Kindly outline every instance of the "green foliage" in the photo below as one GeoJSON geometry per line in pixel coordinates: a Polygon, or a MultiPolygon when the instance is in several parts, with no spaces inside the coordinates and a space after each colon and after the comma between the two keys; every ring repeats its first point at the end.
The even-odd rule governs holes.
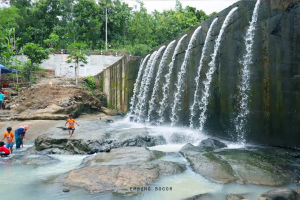
{"type": "Polygon", "coordinates": [[[51,48],[57,47],[57,46],[59,43],[59,36],[54,33],[51,33],[49,37],[49,39],[44,40],[45,45],[46,44],[51,48]]]}
{"type": "Polygon", "coordinates": [[[204,11],[188,6],[184,8],[179,0],[176,1],[176,7],[172,10],[166,10],[162,12],[154,11],[150,15],[141,0],[136,1],[141,5],[139,10],[134,10],[121,0],[105,0],[101,1],[91,0],[39,0],[35,1],[27,0],[10,0],[10,8],[0,8],[0,39],[5,35],[4,30],[14,29],[15,30],[9,39],[9,43],[0,41],[0,52],[5,52],[8,57],[13,57],[9,50],[17,50],[27,43],[33,43],[38,44],[42,47],[49,47],[57,49],[66,49],[73,43],[85,43],[89,49],[105,49],[105,33],[106,11],[107,9],[107,28],[108,42],[112,49],[123,52],[128,51],[135,55],[141,55],[195,26],[215,14],[207,15],[204,11]]]}
{"type": "Polygon", "coordinates": [[[92,90],[96,88],[96,83],[93,77],[94,76],[90,76],[86,78],[85,81],[86,85],[91,89],[92,89],[92,90]]]}
{"type": "Polygon", "coordinates": [[[27,56],[27,57],[29,60],[30,66],[28,70],[29,76],[30,85],[32,82],[32,76],[33,76],[32,72],[35,71],[35,66],[36,66],[42,63],[42,61],[48,59],[51,53],[50,49],[45,49],[38,44],[31,43],[27,43],[27,44],[23,46],[22,53],[27,56]]]}
{"type": "Polygon", "coordinates": [[[75,72],[76,86],[78,82],[77,78],[78,76],[78,69],[80,61],[82,63],[84,63],[79,66],[84,67],[84,64],[87,64],[87,53],[89,50],[88,46],[86,44],[82,43],[73,43],[68,46],[69,57],[68,55],[69,61],[68,59],[67,63],[74,63],[74,67],[73,65],[69,67],[73,67],[75,68],[75,72]]]}

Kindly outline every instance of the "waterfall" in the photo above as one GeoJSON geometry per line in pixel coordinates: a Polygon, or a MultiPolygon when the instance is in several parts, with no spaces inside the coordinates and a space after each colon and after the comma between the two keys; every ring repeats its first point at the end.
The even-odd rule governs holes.
{"type": "Polygon", "coordinates": [[[143,95],[144,89],[146,82],[147,76],[149,72],[150,67],[152,63],[153,59],[155,56],[157,52],[156,50],[155,52],[153,52],[149,59],[145,68],[145,70],[142,77],[141,81],[141,85],[139,91],[137,99],[138,101],[134,112],[136,117],[138,117],[140,111],[141,103],[141,99],[143,95]]]}
{"type": "Polygon", "coordinates": [[[135,107],[135,103],[137,94],[138,88],[140,84],[142,76],[142,72],[144,71],[144,67],[148,58],[149,58],[150,54],[149,54],[140,62],[142,62],[139,69],[137,78],[135,84],[134,83],[133,96],[131,97],[130,106],[130,113],[128,114],[132,115],[134,111],[135,107]]]}
{"type": "Polygon", "coordinates": [[[167,59],[169,54],[173,47],[176,41],[177,40],[175,40],[170,43],[169,44],[166,49],[163,55],[160,63],[158,69],[153,90],[151,98],[149,105],[148,117],[147,122],[150,122],[151,120],[151,115],[155,108],[155,101],[156,99],[159,86],[161,74],[162,74],[163,68],[167,63],[167,59]]]}
{"type": "Polygon", "coordinates": [[[178,75],[178,81],[176,85],[177,89],[177,90],[174,97],[174,104],[172,108],[171,125],[172,126],[176,125],[177,124],[179,120],[179,116],[178,115],[181,110],[182,110],[180,107],[182,94],[184,91],[185,78],[187,65],[192,51],[193,45],[195,43],[196,39],[196,37],[201,28],[201,26],[199,26],[194,32],[190,40],[188,47],[186,51],[184,60],[181,66],[181,69],[178,75]]]}
{"type": "Polygon", "coordinates": [[[203,61],[206,53],[207,47],[208,49],[208,44],[211,39],[211,35],[212,29],[217,21],[218,19],[219,18],[215,18],[210,26],[210,27],[207,34],[204,45],[202,52],[202,53],[198,70],[197,75],[196,79],[195,77],[196,89],[194,95],[194,100],[193,104],[190,109],[190,128],[194,128],[193,120],[194,120],[195,115],[195,111],[197,104],[198,106],[199,94],[199,86],[200,76],[201,70],[203,66],[203,61]]]}
{"type": "Polygon", "coordinates": [[[157,52],[153,59],[153,60],[149,69],[149,71],[146,80],[142,97],[141,96],[140,112],[139,110],[138,122],[142,122],[144,120],[145,116],[144,116],[147,110],[147,104],[149,91],[152,78],[154,73],[153,74],[155,67],[156,63],[161,53],[165,48],[165,46],[162,46],[157,52]]]}
{"type": "Polygon", "coordinates": [[[209,94],[210,84],[212,80],[212,76],[214,72],[216,69],[215,63],[219,48],[223,33],[228,25],[233,14],[238,8],[237,6],[230,11],[226,17],[224,22],[222,26],[219,34],[217,39],[216,40],[213,53],[211,56],[212,60],[211,61],[208,65],[209,65],[209,69],[207,73],[206,74],[207,80],[203,82],[204,84],[204,90],[203,95],[199,104],[200,114],[200,119],[199,117],[200,122],[200,126],[199,128],[200,132],[203,131],[203,128],[207,118],[206,114],[207,108],[207,106],[209,102],[210,92],[209,94]]]}
{"type": "Polygon", "coordinates": [[[238,142],[244,143],[245,142],[245,138],[246,130],[245,128],[248,114],[249,114],[249,110],[248,105],[249,100],[250,80],[250,71],[249,67],[252,63],[252,47],[254,42],[255,30],[258,17],[258,13],[260,2],[260,0],[258,0],[256,3],[253,13],[251,22],[249,27],[246,33],[245,40],[246,52],[243,57],[243,60],[239,63],[243,65],[242,70],[241,82],[239,86],[238,85],[239,96],[241,100],[239,104],[238,110],[239,110],[238,114],[234,122],[235,122],[235,127],[237,135],[238,142]]]}
{"type": "Polygon", "coordinates": [[[186,33],[185,35],[181,37],[181,38],[178,42],[176,46],[173,54],[171,63],[169,65],[169,69],[168,73],[165,77],[166,81],[164,85],[163,86],[163,98],[161,102],[160,103],[160,108],[158,112],[159,118],[158,122],[157,120],[157,125],[164,123],[165,119],[164,118],[165,111],[168,105],[168,100],[170,84],[171,75],[174,67],[175,59],[180,47],[183,40],[187,35],[186,33]]]}

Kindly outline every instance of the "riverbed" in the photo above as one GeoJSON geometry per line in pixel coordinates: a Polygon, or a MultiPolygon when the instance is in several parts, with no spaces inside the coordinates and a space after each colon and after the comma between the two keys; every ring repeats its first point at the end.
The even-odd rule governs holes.
{"type": "MultiPolygon", "coordinates": [[[[212,182],[198,174],[194,173],[189,163],[179,152],[182,147],[189,142],[195,144],[209,137],[203,134],[183,128],[155,127],[147,126],[130,122],[126,119],[119,119],[114,123],[102,125],[102,128],[110,131],[124,129],[132,129],[144,127],[150,128],[152,135],[163,135],[168,144],[151,147],[148,149],[168,152],[168,154],[160,159],[161,160],[181,163],[187,166],[187,170],[183,173],[169,176],[162,176],[145,190],[139,194],[127,197],[117,195],[110,191],[101,193],[91,193],[84,189],[76,187],[64,186],[58,183],[49,182],[56,176],[61,175],[79,167],[83,160],[87,155],[50,155],[50,156],[61,161],[57,163],[42,166],[32,165],[25,165],[21,163],[12,163],[6,158],[0,160],[0,189],[1,199],[20,199],[25,200],[42,199],[46,200],[61,199],[111,199],[115,200],[124,199],[141,199],[145,200],[160,199],[172,200],[189,198],[195,195],[204,194],[209,194],[207,199],[226,199],[226,195],[231,193],[240,194],[246,198],[251,199],[257,199],[260,194],[277,187],[271,187],[248,184],[243,185],[238,183],[222,184],[212,182]],[[174,133],[184,134],[186,139],[182,139],[182,143],[172,143],[174,133]],[[66,194],[63,189],[70,189],[66,194]]],[[[252,144],[237,144],[226,141],[222,141],[227,144],[228,148],[238,149],[249,148],[255,149],[256,146],[252,144]]],[[[296,183],[287,185],[280,187],[296,189],[296,183]]],[[[39,155],[26,155],[21,159],[30,159],[39,155]]],[[[30,147],[31,143],[24,146],[30,147]]],[[[16,152],[21,155],[22,151],[16,152]]]]}

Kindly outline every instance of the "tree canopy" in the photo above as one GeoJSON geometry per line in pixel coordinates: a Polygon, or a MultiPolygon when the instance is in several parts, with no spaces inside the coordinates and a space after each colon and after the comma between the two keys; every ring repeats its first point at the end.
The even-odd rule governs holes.
{"type": "Polygon", "coordinates": [[[92,0],[39,0],[35,1],[27,0],[10,0],[10,7],[4,8],[0,8],[0,35],[4,35],[3,30],[15,29],[14,37],[19,39],[16,49],[19,49],[27,43],[34,43],[46,48],[50,47],[58,49],[66,49],[72,43],[84,43],[91,49],[105,49],[105,13],[107,8],[108,18],[108,42],[112,49],[125,49],[131,51],[132,54],[140,55],[171,39],[185,31],[207,19],[215,13],[208,15],[203,11],[189,6],[183,8],[178,0],[174,9],[161,12],[155,11],[150,14],[147,10],[142,1],[138,0],[139,9],[134,9],[120,0],[104,0],[100,1],[92,0]]]}

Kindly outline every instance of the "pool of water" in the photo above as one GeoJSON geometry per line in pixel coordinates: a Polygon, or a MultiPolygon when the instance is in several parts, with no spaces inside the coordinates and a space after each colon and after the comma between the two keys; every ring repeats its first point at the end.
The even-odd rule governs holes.
{"type": "MultiPolygon", "coordinates": [[[[148,127],[151,135],[163,135],[168,143],[167,145],[162,145],[149,148],[152,150],[157,150],[167,152],[167,156],[160,158],[160,160],[178,162],[187,165],[187,170],[183,173],[170,176],[161,176],[156,182],[149,186],[152,191],[145,191],[140,194],[129,197],[124,197],[116,195],[111,192],[93,194],[81,188],[69,187],[70,192],[66,193],[62,191],[65,187],[58,183],[47,183],[47,181],[55,176],[63,174],[79,167],[82,161],[85,156],[80,155],[49,155],[61,161],[59,163],[40,166],[17,164],[11,164],[5,159],[0,159],[0,191],[1,199],[13,199],[32,200],[39,199],[48,200],[58,199],[62,200],[67,199],[87,199],[85,200],[94,199],[112,200],[127,199],[135,199],[150,200],[155,199],[174,200],[187,198],[199,194],[209,193],[214,200],[225,199],[226,195],[232,193],[243,194],[244,197],[250,199],[257,199],[260,194],[269,190],[274,189],[274,187],[269,187],[253,185],[249,184],[245,185],[234,183],[224,185],[211,182],[200,175],[193,172],[187,160],[178,153],[181,148],[187,143],[172,143],[172,134],[185,134],[190,138],[193,144],[197,144],[202,140],[208,137],[204,134],[199,134],[198,132],[189,130],[182,128],[154,127],[128,122],[128,120],[121,120],[111,124],[107,124],[101,127],[107,130],[115,130],[148,127]],[[155,191],[160,187],[168,187],[168,191],[155,191]]],[[[236,144],[225,141],[229,148],[247,148],[246,144],[236,144]]],[[[296,188],[295,184],[284,186],[284,188],[296,188]]],[[[37,157],[37,155],[27,155],[25,158],[37,157]]],[[[32,145],[25,145],[25,149],[32,145]]]]}

